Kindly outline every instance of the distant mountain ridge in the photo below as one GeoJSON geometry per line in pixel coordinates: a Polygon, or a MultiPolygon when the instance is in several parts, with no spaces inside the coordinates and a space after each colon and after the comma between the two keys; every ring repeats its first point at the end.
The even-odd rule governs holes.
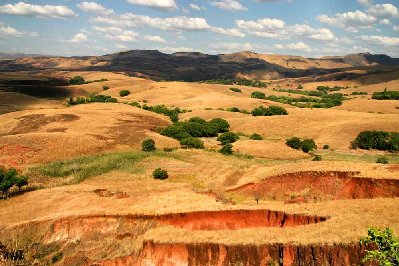
{"type": "Polygon", "coordinates": [[[39,70],[81,70],[125,72],[130,75],[145,77],[158,80],[178,80],[195,81],[219,78],[226,78],[271,79],[305,77],[319,76],[336,73],[348,69],[363,67],[381,67],[399,66],[399,59],[384,55],[375,55],[368,53],[363,53],[340,56],[335,56],[319,58],[307,58],[298,56],[267,54],[260,54],[249,51],[240,52],[228,54],[210,55],[197,52],[180,52],[168,54],[155,50],[132,50],[99,56],[81,56],[67,57],[41,56],[37,55],[24,57],[20,54],[16,59],[0,61],[0,71],[39,70]]]}
{"type": "Polygon", "coordinates": [[[4,53],[0,52],[0,60],[10,60],[14,59],[23,58],[32,57],[30,58],[37,57],[42,57],[46,55],[33,54],[15,53],[4,53]]]}

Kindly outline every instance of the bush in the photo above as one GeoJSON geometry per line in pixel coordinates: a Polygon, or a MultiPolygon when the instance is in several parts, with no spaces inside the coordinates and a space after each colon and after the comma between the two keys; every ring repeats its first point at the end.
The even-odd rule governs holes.
{"type": "Polygon", "coordinates": [[[154,170],[153,174],[153,178],[156,179],[160,180],[164,180],[168,178],[168,173],[167,171],[160,168],[158,168],[154,170]]]}
{"type": "Polygon", "coordinates": [[[221,133],[229,131],[230,127],[229,123],[224,119],[220,118],[215,118],[211,120],[210,119],[209,123],[215,125],[217,128],[219,133],[221,133]]]}
{"type": "Polygon", "coordinates": [[[111,88],[108,86],[103,86],[103,90],[109,90],[111,88]]]}
{"type": "Polygon", "coordinates": [[[95,102],[108,103],[117,103],[117,99],[110,96],[104,95],[92,95],[86,98],[78,97],[75,99],[72,97],[70,97],[67,103],[69,106],[83,104],[91,103],[95,102]]]}
{"type": "Polygon", "coordinates": [[[387,157],[383,156],[378,158],[377,157],[376,163],[381,164],[388,164],[389,162],[387,157]]]}
{"type": "Polygon", "coordinates": [[[399,100],[399,91],[387,91],[387,89],[386,89],[382,92],[374,92],[372,96],[372,99],[381,100],[399,100]]]}
{"type": "Polygon", "coordinates": [[[181,110],[181,109],[177,107],[173,109],[166,107],[168,106],[162,105],[148,106],[144,104],[142,107],[145,111],[146,110],[167,116],[171,119],[171,121],[175,123],[178,122],[179,119],[178,114],[188,112],[185,110],[181,110]]]}
{"type": "Polygon", "coordinates": [[[287,145],[292,148],[297,150],[301,149],[301,139],[297,137],[294,137],[286,140],[286,145],[287,145]]]}
{"type": "Polygon", "coordinates": [[[22,187],[28,185],[28,177],[26,176],[17,176],[15,179],[15,184],[18,188],[19,193],[20,192],[22,187]]]}
{"type": "Polygon", "coordinates": [[[328,150],[326,149],[330,149],[330,146],[327,144],[326,143],[323,147],[323,149],[328,150]]]}
{"type": "Polygon", "coordinates": [[[74,77],[69,80],[69,84],[72,85],[81,85],[85,83],[85,79],[83,77],[79,76],[76,76],[74,77]]]}
{"type": "Polygon", "coordinates": [[[362,262],[378,262],[379,265],[390,266],[399,265],[399,238],[394,236],[392,229],[387,228],[384,230],[380,230],[376,228],[368,228],[368,236],[361,239],[359,244],[368,246],[368,248],[372,248],[374,250],[366,250],[366,255],[362,262]]]}
{"type": "Polygon", "coordinates": [[[242,91],[238,88],[230,88],[231,91],[238,93],[242,93],[242,91]]]}
{"type": "Polygon", "coordinates": [[[312,161],[322,161],[322,156],[320,155],[315,155],[315,156],[312,161]]]}
{"type": "Polygon", "coordinates": [[[286,140],[286,145],[287,145],[292,148],[295,149],[299,150],[300,148],[303,152],[307,153],[315,149],[317,149],[317,147],[314,140],[313,139],[309,139],[301,140],[301,139],[297,137],[294,137],[286,140]]]}
{"type": "Polygon", "coordinates": [[[262,99],[266,99],[266,97],[265,93],[257,91],[256,91],[251,94],[251,98],[262,99]]]}
{"type": "Polygon", "coordinates": [[[142,151],[148,152],[152,152],[156,150],[155,142],[154,140],[149,138],[150,139],[145,139],[142,143],[142,151]]]}
{"type": "Polygon", "coordinates": [[[130,91],[126,90],[121,90],[119,93],[120,96],[123,97],[130,95],[130,91]]]}
{"type": "Polygon", "coordinates": [[[166,146],[163,150],[163,151],[168,152],[172,152],[173,150],[173,148],[167,147],[166,146]]]}
{"type": "Polygon", "coordinates": [[[287,115],[288,113],[285,108],[277,106],[271,106],[267,108],[266,108],[262,106],[257,107],[259,108],[254,108],[251,113],[254,116],[266,116],[283,115],[287,115]]]}
{"type": "Polygon", "coordinates": [[[220,148],[219,152],[225,155],[229,155],[233,154],[233,152],[232,148],[233,148],[232,144],[227,144],[223,145],[221,149],[220,148]]]}
{"type": "Polygon", "coordinates": [[[374,149],[388,151],[399,151],[399,133],[394,132],[374,131],[364,131],[359,133],[355,140],[351,144],[352,148],[356,149],[357,148],[369,150],[374,149]]]}
{"type": "Polygon", "coordinates": [[[263,140],[263,137],[260,135],[256,133],[252,134],[249,138],[252,140],[263,140]]]}
{"type": "Polygon", "coordinates": [[[184,148],[205,149],[204,148],[204,144],[202,140],[198,138],[192,137],[188,137],[190,138],[186,138],[180,141],[181,146],[184,148]]]}
{"type": "Polygon", "coordinates": [[[306,154],[307,153],[315,149],[317,149],[317,147],[314,140],[312,139],[306,139],[301,142],[301,146],[302,152],[303,150],[306,154]]]}
{"type": "Polygon", "coordinates": [[[165,136],[173,138],[178,140],[182,140],[191,136],[186,130],[183,126],[182,123],[178,123],[171,125],[161,131],[161,134],[165,136]]]}
{"type": "Polygon", "coordinates": [[[231,132],[226,132],[222,134],[216,139],[219,141],[224,145],[236,142],[239,138],[240,137],[236,134],[231,132]]]}
{"type": "Polygon", "coordinates": [[[193,117],[189,119],[188,122],[193,122],[202,124],[206,124],[207,122],[207,121],[199,117],[193,117]]]}

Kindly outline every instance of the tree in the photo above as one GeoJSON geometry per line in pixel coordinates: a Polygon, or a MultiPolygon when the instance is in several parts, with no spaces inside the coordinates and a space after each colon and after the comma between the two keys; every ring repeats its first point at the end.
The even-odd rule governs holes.
{"type": "Polygon", "coordinates": [[[389,162],[387,157],[386,156],[382,156],[382,157],[377,158],[376,163],[381,164],[388,164],[389,162]]]}
{"type": "Polygon", "coordinates": [[[105,86],[104,84],[103,89],[104,90],[109,90],[111,88],[109,86],[105,86]]]}
{"type": "Polygon", "coordinates": [[[217,139],[219,141],[224,145],[236,142],[239,138],[240,137],[236,134],[232,132],[224,132],[226,133],[222,133],[217,139]]]}
{"type": "Polygon", "coordinates": [[[215,118],[211,120],[210,119],[209,123],[217,126],[218,132],[220,132],[220,133],[229,131],[230,127],[229,123],[224,119],[220,118],[215,118]]]}
{"type": "Polygon", "coordinates": [[[399,265],[399,239],[393,235],[393,231],[388,228],[381,230],[372,227],[368,229],[368,236],[361,239],[360,242],[363,245],[367,245],[374,248],[374,250],[367,250],[365,258],[362,260],[365,262],[369,262],[374,261],[378,262],[380,266],[394,266],[399,265]]]}
{"type": "Polygon", "coordinates": [[[155,142],[154,140],[149,138],[150,139],[145,139],[142,143],[142,151],[148,152],[152,152],[156,150],[155,142]]]}
{"type": "Polygon", "coordinates": [[[7,171],[5,169],[1,168],[0,169],[0,190],[1,190],[3,194],[3,198],[7,199],[8,198],[10,197],[10,193],[9,191],[11,187],[15,184],[15,180],[17,175],[17,170],[13,168],[12,168],[7,171]]]}
{"type": "Polygon", "coordinates": [[[219,152],[225,155],[229,155],[233,154],[233,152],[232,148],[233,148],[232,144],[228,143],[230,144],[227,144],[223,145],[221,149],[220,148],[219,152]]]}
{"type": "Polygon", "coordinates": [[[15,184],[18,188],[19,192],[20,192],[22,187],[28,185],[28,177],[26,176],[17,176],[15,180],[15,184]]]}
{"type": "Polygon", "coordinates": [[[83,77],[79,76],[76,76],[74,77],[69,80],[69,84],[72,85],[80,85],[85,83],[85,79],[83,77]]]}
{"type": "Polygon", "coordinates": [[[168,173],[167,171],[160,168],[158,168],[154,170],[153,175],[154,179],[163,180],[167,179],[168,177],[168,173]]]}
{"type": "Polygon", "coordinates": [[[186,138],[180,141],[180,145],[181,144],[183,148],[189,148],[200,149],[204,149],[204,143],[201,139],[193,137],[188,137],[190,138],[186,138]]]}
{"type": "Polygon", "coordinates": [[[121,90],[119,93],[120,96],[123,97],[130,95],[130,91],[126,90],[121,90]]]}
{"type": "Polygon", "coordinates": [[[251,98],[264,99],[266,99],[266,95],[262,92],[256,91],[251,94],[251,98]]]}
{"type": "Polygon", "coordinates": [[[301,139],[297,137],[294,137],[286,140],[286,145],[287,145],[292,148],[295,149],[299,150],[301,147],[301,139]]]}
{"type": "Polygon", "coordinates": [[[301,148],[303,152],[307,153],[315,149],[317,149],[317,147],[314,140],[312,139],[306,139],[301,142],[301,148]]]}
{"type": "Polygon", "coordinates": [[[263,137],[259,134],[256,133],[252,134],[249,138],[249,139],[254,140],[263,140],[263,137]]]}

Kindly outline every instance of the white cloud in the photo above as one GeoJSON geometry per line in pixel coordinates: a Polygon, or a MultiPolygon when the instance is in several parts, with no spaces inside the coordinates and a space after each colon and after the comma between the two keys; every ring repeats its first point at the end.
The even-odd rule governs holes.
{"type": "Polygon", "coordinates": [[[168,11],[172,11],[177,9],[177,6],[174,0],[127,0],[128,3],[133,4],[148,6],[148,7],[161,10],[168,11]]]}
{"type": "Polygon", "coordinates": [[[109,15],[114,13],[115,12],[111,9],[108,9],[101,5],[97,3],[93,2],[89,2],[85,1],[77,5],[81,10],[85,12],[89,12],[101,15],[109,15]]]}
{"type": "Polygon", "coordinates": [[[395,25],[397,26],[393,26],[393,28],[394,30],[399,32],[399,25],[395,25]]]}
{"type": "Polygon", "coordinates": [[[138,35],[136,32],[132,31],[123,31],[122,33],[116,34],[112,34],[112,33],[105,35],[105,38],[110,40],[114,40],[124,42],[136,42],[137,40],[138,35]]]}
{"type": "Polygon", "coordinates": [[[114,34],[121,33],[123,30],[121,28],[113,26],[106,27],[102,27],[95,26],[91,27],[96,31],[98,32],[110,34],[110,33],[114,34]]]}
{"type": "Polygon", "coordinates": [[[292,51],[299,51],[310,52],[311,50],[310,46],[302,42],[297,42],[299,43],[295,43],[285,44],[287,45],[280,44],[274,45],[274,48],[277,49],[282,50],[284,49],[292,51]]]}
{"type": "Polygon", "coordinates": [[[381,21],[380,19],[380,24],[386,25],[390,25],[391,23],[389,19],[382,19],[381,21]]]}
{"type": "Polygon", "coordinates": [[[31,16],[42,18],[60,18],[75,17],[76,15],[72,10],[65,6],[60,5],[54,6],[56,5],[41,5],[27,4],[23,2],[12,4],[8,4],[0,6],[0,13],[16,15],[31,16]]]}
{"type": "Polygon", "coordinates": [[[119,49],[128,49],[128,47],[124,45],[120,44],[116,44],[116,46],[115,47],[119,49]]]}
{"type": "Polygon", "coordinates": [[[218,27],[212,27],[211,30],[212,31],[216,33],[223,34],[223,35],[227,35],[235,37],[245,37],[245,34],[240,31],[240,30],[232,28],[233,29],[226,29],[218,27]]]}
{"type": "Polygon", "coordinates": [[[374,44],[388,46],[395,46],[399,45],[399,38],[394,37],[382,36],[371,36],[363,35],[359,37],[360,39],[369,43],[374,44]]]}
{"type": "Polygon", "coordinates": [[[162,43],[166,43],[166,40],[162,38],[159,36],[145,35],[143,38],[143,39],[148,41],[162,43]]]}
{"type": "Polygon", "coordinates": [[[27,32],[21,31],[9,26],[5,25],[4,24],[0,22],[0,36],[7,36],[18,37],[27,36],[32,37],[36,37],[39,35],[35,32],[27,32]]]}
{"type": "Polygon", "coordinates": [[[370,15],[364,13],[358,10],[354,12],[339,13],[332,17],[325,15],[319,15],[317,18],[319,21],[328,25],[337,27],[345,29],[352,32],[356,32],[360,29],[369,28],[378,20],[376,18],[370,15]]]}
{"type": "Polygon", "coordinates": [[[253,51],[257,49],[261,49],[259,45],[246,42],[247,43],[241,43],[233,42],[231,43],[217,43],[212,45],[212,48],[223,53],[229,53],[243,51],[253,51]]]}
{"type": "Polygon", "coordinates": [[[167,53],[186,52],[193,52],[197,51],[192,48],[186,47],[162,47],[157,49],[159,50],[159,51],[167,53]]]}
{"type": "Polygon", "coordinates": [[[372,6],[373,2],[372,0],[357,0],[357,2],[361,5],[365,7],[369,7],[372,6]]]}
{"type": "Polygon", "coordinates": [[[372,6],[371,7],[367,9],[367,12],[377,17],[399,17],[399,10],[394,5],[387,3],[385,4],[379,4],[372,6]]]}
{"type": "Polygon", "coordinates": [[[163,18],[151,17],[143,15],[139,15],[128,13],[123,15],[111,18],[98,17],[93,19],[88,20],[92,23],[103,23],[115,26],[122,27],[135,27],[140,25],[144,25],[163,30],[174,31],[189,30],[187,31],[205,30],[210,29],[210,26],[204,18],[193,18],[184,16],[176,17],[163,18]]]}
{"type": "Polygon", "coordinates": [[[211,5],[217,7],[221,9],[228,10],[235,10],[240,11],[247,10],[247,8],[241,5],[238,1],[232,0],[224,0],[220,1],[217,1],[211,2],[211,5]]]}
{"type": "Polygon", "coordinates": [[[202,7],[201,7],[196,4],[192,3],[190,3],[189,6],[191,9],[199,11],[203,9],[202,7]]]}
{"type": "Polygon", "coordinates": [[[76,34],[73,38],[68,41],[68,42],[75,43],[80,43],[87,42],[88,40],[88,38],[86,34],[82,33],[77,33],[79,34],[76,34]]]}
{"type": "Polygon", "coordinates": [[[329,29],[325,28],[320,28],[316,29],[304,24],[286,25],[284,21],[277,19],[265,18],[254,21],[236,20],[236,23],[239,28],[245,31],[248,35],[252,35],[260,37],[276,39],[288,39],[292,37],[299,37],[311,39],[324,42],[331,41],[335,39],[334,35],[329,29]]]}

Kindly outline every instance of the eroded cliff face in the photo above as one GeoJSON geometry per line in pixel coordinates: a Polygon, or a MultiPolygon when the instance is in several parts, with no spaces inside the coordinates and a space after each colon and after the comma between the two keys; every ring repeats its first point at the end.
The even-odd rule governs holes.
{"type": "Polygon", "coordinates": [[[139,258],[135,259],[121,258],[105,262],[100,262],[99,265],[109,266],[124,265],[151,265],[164,266],[168,265],[185,266],[202,266],[209,265],[207,266],[254,265],[272,265],[291,266],[310,265],[314,266],[339,265],[374,265],[371,263],[365,264],[361,262],[365,252],[365,247],[358,244],[340,245],[309,245],[299,246],[287,244],[275,244],[258,246],[250,245],[234,245],[230,246],[219,244],[204,243],[202,244],[158,244],[151,242],[145,242],[139,258]]]}
{"type": "Polygon", "coordinates": [[[310,172],[301,172],[284,174],[267,178],[257,183],[250,183],[228,191],[234,193],[243,194],[248,196],[259,195],[266,199],[271,198],[279,200],[286,200],[293,196],[303,196],[308,200],[329,200],[352,199],[366,199],[382,197],[399,197],[399,180],[356,177],[357,173],[347,172],[310,172]]]}

